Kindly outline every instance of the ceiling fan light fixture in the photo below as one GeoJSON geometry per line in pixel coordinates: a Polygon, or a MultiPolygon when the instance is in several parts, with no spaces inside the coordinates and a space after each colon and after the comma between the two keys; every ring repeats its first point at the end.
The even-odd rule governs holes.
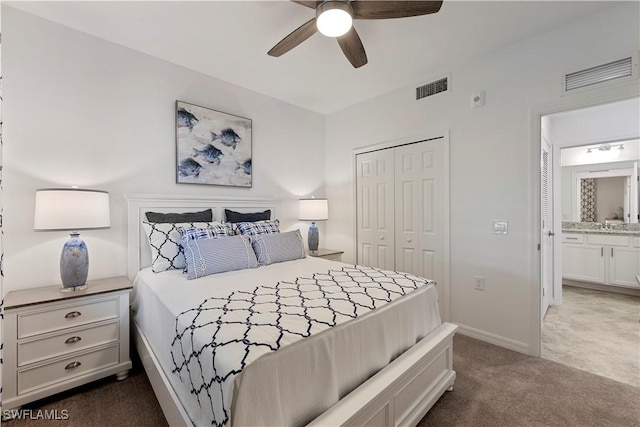
{"type": "Polygon", "coordinates": [[[316,10],[316,22],[318,31],[322,34],[328,37],[339,37],[347,33],[352,28],[352,8],[348,3],[340,1],[326,1],[318,6],[316,10]]]}

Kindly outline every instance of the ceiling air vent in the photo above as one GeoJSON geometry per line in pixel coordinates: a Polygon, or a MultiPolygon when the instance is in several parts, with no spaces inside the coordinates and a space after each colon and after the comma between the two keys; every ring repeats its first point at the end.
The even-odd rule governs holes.
{"type": "Polygon", "coordinates": [[[448,77],[446,77],[433,82],[432,82],[416,88],[416,101],[426,97],[434,95],[438,93],[444,92],[448,90],[448,77]]]}
{"type": "Polygon", "coordinates": [[[565,92],[621,78],[628,77],[633,75],[633,64],[632,57],[628,57],[623,59],[572,73],[565,75],[565,92]]]}

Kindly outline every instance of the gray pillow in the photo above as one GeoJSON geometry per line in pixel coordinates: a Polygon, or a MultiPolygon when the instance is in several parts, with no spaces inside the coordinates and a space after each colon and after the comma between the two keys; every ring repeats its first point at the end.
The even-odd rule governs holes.
{"type": "Polygon", "coordinates": [[[270,220],[271,216],[271,210],[266,210],[262,212],[246,213],[242,213],[229,210],[225,208],[225,220],[230,223],[245,222],[254,222],[259,221],[270,220]]]}
{"type": "Polygon", "coordinates": [[[298,229],[293,231],[284,233],[264,234],[251,235],[251,240],[259,265],[263,266],[275,263],[298,259],[305,257],[305,251],[302,237],[298,229]]]}
{"type": "Polygon", "coordinates": [[[256,268],[258,264],[248,236],[238,235],[229,237],[197,239],[192,239],[186,236],[182,238],[181,243],[186,261],[187,279],[194,279],[208,275],[229,271],[251,268],[256,268]]]}
{"type": "Polygon", "coordinates": [[[213,217],[212,213],[212,209],[206,209],[206,210],[197,212],[175,213],[166,213],[146,212],[147,221],[155,223],[175,223],[198,222],[211,222],[213,217]]]}

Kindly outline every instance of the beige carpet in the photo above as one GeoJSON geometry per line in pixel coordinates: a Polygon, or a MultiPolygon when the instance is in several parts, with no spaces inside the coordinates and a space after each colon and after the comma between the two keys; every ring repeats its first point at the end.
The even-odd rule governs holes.
{"type": "MultiPolygon", "coordinates": [[[[534,358],[460,335],[454,337],[454,366],[458,374],[454,392],[447,392],[420,423],[420,427],[475,426],[505,427],[526,426],[574,426],[579,427],[598,426],[627,427],[640,425],[640,389],[540,358],[534,358]]],[[[85,427],[128,426],[167,426],[148,380],[138,361],[134,361],[134,370],[128,380],[117,382],[112,377],[27,406],[35,413],[39,410],[67,410],[70,418],[65,421],[15,420],[5,423],[9,427],[32,426],[36,427],[59,426],[85,427]]]]}
{"type": "Polygon", "coordinates": [[[640,297],[599,291],[568,286],[563,286],[563,305],[550,307],[543,321],[542,336],[542,357],[640,388],[640,297]]]}

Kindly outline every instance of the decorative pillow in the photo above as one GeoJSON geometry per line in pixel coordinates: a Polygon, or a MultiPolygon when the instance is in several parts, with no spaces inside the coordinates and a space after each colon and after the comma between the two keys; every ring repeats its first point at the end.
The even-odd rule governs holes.
{"type": "Polygon", "coordinates": [[[230,223],[212,223],[209,227],[205,228],[185,228],[179,227],[178,231],[183,239],[186,237],[192,240],[195,239],[202,239],[213,238],[226,237],[234,235],[234,232],[230,223]]]}
{"type": "Polygon", "coordinates": [[[271,221],[249,222],[240,222],[235,224],[240,234],[245,235],[254,235],[267,234],[280,233],[278,220],[271,221]]]}
{"type": "Polygon", "coordinates": [[[177,213],[166,213],[146,212],[146,217],[148,222],[157,223],[176,223],[199,222],[212,222],[213,218],[212,209],[206,209],[206,210],[197,212],[177,213]]]}
{"type": "Polygon", "coordinates": [[[248,213],[241,213],[225,209],[225,215],[226,221],[231,223],[246,222],[252,222],[270,220],[271,218],[271,210],[266,210],[262,212],[248,213]]]}
{"type": "Polygon", "coordinates": [[[171,223],[156,223],[143,221],[142,224],[147,235],[151,250],[152,268],[152,272],[160,272],[173,269],[182,269],[186,266],[183,252],[180,246],[181,235],[178,228],[206,228],[221,223],[201,222],[171,223]]]}
{"type": "Polygon", "coordinates": [[[249,238],[248,236],[238,235],[225,238],[195,239],[190,239],[186,237],[181,240],[185,256],[187,268],[187,279],[193,279],[216,273],[257,267],[258,263],[249,238]]]}
{"type": "Polygon", "coordinates": [[[251,240],[259,265],[263,266],[275,263],[303,258],[305,257],[305,251],[302,237],[298,229],[293,231],[284,233],[252,235],[251,240]]]}

